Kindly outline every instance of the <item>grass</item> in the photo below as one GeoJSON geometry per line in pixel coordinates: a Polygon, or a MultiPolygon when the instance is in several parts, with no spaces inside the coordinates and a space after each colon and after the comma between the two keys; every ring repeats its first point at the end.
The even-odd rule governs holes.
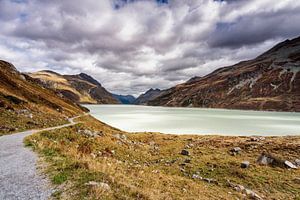
{"type": "Polygon", "coordinates": [[[44,108],[44,112],[41,112],[41,108],[37,109],[34,107],[27,108],[29,109],[26,109],[28,112],[22,113],[17,113],[20,111],[26,110],[23,108],[12,110],[11,110],[0,108],[0,136],[14,133],[32,129],[44,128],[56,126],[68,123],[68,122],[65,117],[57,117],[62,115],[59,115],[55,112],[51,111],[50,109],[44,108]]]}
{"type": "Polygon", "coordinates": [[[258,165],[254,162],[263,150],[290,160],[296,159],[300,154],[300,137],[269,137],[261,142],[249,142],[247,137],[199,136],[184,135],[180,136],[154,133],[126,133],[100,122],[89,116],[77,119],[83,123],[74,126],[53,131],[42,132],[26,138],[26,144],[39,153],[48,164],[46,171],[53,183],[60,189],[54,194],[53,198],[60,199],[205,199],[227,199],[244,198],[242,194],[237,192],[227,185],[227,180],[254,190],[266,199],[299,199],[300,188],[295,179],[300,177],[300,171],[258,165]],[[97,131],[103,135],[96,138],[84,136],[78,132],[83,129],[88,129],[92,131],[97,131]],[[198,174],[203,177],[215,179],[217,183],[211,183],[192,178],[193,174],[198,174]],[[242,147],[242,154],[235,156],[231,156],[228,151],[235,146],[242,147]],[[89,181],[108,184],[111,189],[87,185],[89,181]],[[250,160],[251,166],[247,169],[240,169],[240,163],[244,160],[250,160]],[[190,157],[179,154],[184,147],[190,151],[190,157]],[[125,135],[127,139],[120,139],[116,134],[125,135]]]}

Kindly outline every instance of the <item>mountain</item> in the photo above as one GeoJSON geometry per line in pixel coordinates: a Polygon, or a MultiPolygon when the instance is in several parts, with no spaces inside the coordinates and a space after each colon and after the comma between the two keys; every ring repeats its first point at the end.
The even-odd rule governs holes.
{"type": "Polygon", "coordinates": [[[149,89],[149,90],[142,94],[135,100],[134,104],[143,105],[147,105],[148,102],[154,99],[161,94],[161,90],[159,89],[154,89],[153,88],[149,89]]]}
{"type": "Polygon", "coordinates": [[[54,90],[61,95],[69,99],[74,102],[80,103],[99,104],[114,104],[121,103],[117,99],[113,97],[111,93],[106,90],[99,82],[92,77],[86,74],[82,73],[75,75],[63,75],[47,70],[43,70],[45,71],[41,71],[33,73],[28,73],[28,75],[35,79],[42,85],[47,88],[53,89],[54,90]]]}
{"type": "Polygon", "coordinates": [[[149,101],[148,105],[172,106],[220,108],[237,109],[265,110],[282,111],[300,111],[300,37],[294,39],[285,41],[278,44],[268,51],[254,59],[241,62],[232,66],[220,68],[209,74],[203,77],[197,77],[192,79],[185,83],[177,85],[169,89],[162,91],[158,97],[149,101]]]}
{"type": "Polygon", "coordinates": [[[0,135],[19,130],[19,131],[31,128],[35,128],[48,127],[54,125],[65,123],[67,117],[73,116],[88,110],[74,103],[67,99],[57,96],[52,90],[46,89],[37,84],[36,80],[25,74],[20,73],[13,65],[5,61],[0,60],[0,135]]]}
{"type": "Polygon", "coordinates": [[[134,103],[136,99],[134,96],[130,95],[121,95],[113,94],[113,97],[123,104],[134,104],[134,103]]]}

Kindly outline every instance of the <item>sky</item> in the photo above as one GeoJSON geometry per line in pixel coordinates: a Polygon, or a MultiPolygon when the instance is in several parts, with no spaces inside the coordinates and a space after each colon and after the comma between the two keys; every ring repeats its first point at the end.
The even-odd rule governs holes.
{"type": "Polygon", "coordinates": [[[93,76],[107,89],[111,92],[119,94],[131,94],[136,96],[150,88],[156,88],[165,89],[186,81],[195,76],[203,76],[218,68],[234,64],[242,60],[252,59],[270,48],[277,43],[286,39],[291,39],[300,35],[300,0],[294,0],[130,0],[0,0],[0,59],[12,62],[21,72],[31,72],[48,69],[64,74],[75,74],[83,72],[93,76]]]}

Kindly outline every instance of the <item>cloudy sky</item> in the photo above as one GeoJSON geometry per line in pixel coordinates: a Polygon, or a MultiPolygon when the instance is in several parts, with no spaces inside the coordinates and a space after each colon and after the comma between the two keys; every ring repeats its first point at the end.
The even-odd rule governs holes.
{"type": "Polygon", "coordinates": [[[115,93],[136,95],[150,88],[166,88],[185,81],[194,76],[202,76],[217,68],[255,57],[280,41],[300,35],[300,0],[149,0],[15,0],[0,0],[0,58],[11,62],[20,70],[25,72],[49,69],[65,74],[72,74],[84,72],[93,76],[97,79],[110,91],[115,93]]]}

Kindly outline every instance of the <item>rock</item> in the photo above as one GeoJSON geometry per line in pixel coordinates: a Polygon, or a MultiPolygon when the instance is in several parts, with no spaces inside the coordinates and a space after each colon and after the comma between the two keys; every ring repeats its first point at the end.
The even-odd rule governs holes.
{"type": "Polygon", "coordinates": [[[99,132],[95,132],[97,131],[93,132],[87,129],[83,129],[85,130],[79,130],[78,133],[82,134],[89,137],[99,137],[99,132]]]}
{"type": "Polygon", "coordinates": [[[258,200],[262,200],[262,198],[257,194],[251,190],[249,189],[245,189],[244,192],[245,190],[245,194],[253,199],[258,200]]]}
{"type": "Polygon", "coordinates": [[[194,179],[198,179],[202,180],[203,178],[197,174],[193,174],[192,177],[194,179]]]}
{"type": "Polygon", "coordinates": [[[295,161],[295,165],[298,167],[300,167],[300,159],[296,159],[295,161]]]}
{"type": "Polygon", "coordinates": [[[118,134],[113,135],[116,139],[123,140],[127,140],[127,139],[126,135],[117,133],[118,134]]]}
{"type": "Polygon", "coordinates": [[[208,178],[203,178],[203,180],[209,183],[216,183],[218,182],[214,179],[208,178]]]}
{"type": "Polygon", "coordinates": [[[259,142],[265,140],[265,137],[251,137],[249,141],[254,142],[259,142]]]}
{"type": "Polygon", "coordinates": [[[299,177],[295,177],[297,178],[293,179],[294,182],[298,184],[300,184],[300,178],[299,177]]]}
{"type": "Polygon", "coordinates": [[[233,183],[228,180],[227,181],[228,185],[238,192],[245,194],[252,199],[257,200],[262,200],[262,199],[258,194],[251,190],[246,188],[242,185],[236,184],[233,183]]]}
{"type": "Polygon", "coordinates": [[[85,185],[95,187],[100,187],[105,190],[110,190],[111,189],[109,185],[107,183],[101,182],[90,181],[87,183],[85,183],[85,185]]]}
{"type": "Polygon", "coordinates": [[[107,191],[111,189],[109,185],[106,183],[101,182],[100,181],[99,186],[105,190],[107,190],[107,191]]]}
{"type": "Polygon", "coordinates": [[[245,187],[241,185],[238,185],[234,186],[234,189],[239,192],[243,192],[245,189],[245,187]]]}
{"type": "Polygon", "coordinates": [[[284,161],[285,166],[292,169],[297,169],[297,166],[296,166],[292,163],[291,162],[286,160],[287,161],[284,161]]]}
{"type": "Polygon", "coordinates": [[[183,162],[187,163],[191,163],[191,160],[189,159],[185,159],[185,161],[183,162]]]}
{"type": "Polygon", "coordinates": [[[241,164],[241,168],[248,168],[250,166],[250,162],[248,161],[243,161],[241,164]]]}
{"type": "Polygon", "coordinates": [[[230,150],[231,155],[236,155],[241,153],[242,149],[239,147],[235,147],[230,150]]]}
{"type": "Polygon", "coordinates": [[[189,156],[190,154],[188,150],[184,149],[181,151],[181,155],[189,156]]]}
{"type": "Polygon", "coordinates": [[[276,167],[276,166],[279,167],[285,167],[284,161],[270,154],[264,152],[264,153],[261,154],[257,160],[257,163],[263,165],[270,165],[276,167]]]}
{"type": "Polygon", "coordinates": [[[100,184],[98,182],[92,181],[87,182],[89,183],[85,183],[85,185],[90,186],[98,186],[100,184]]]}

